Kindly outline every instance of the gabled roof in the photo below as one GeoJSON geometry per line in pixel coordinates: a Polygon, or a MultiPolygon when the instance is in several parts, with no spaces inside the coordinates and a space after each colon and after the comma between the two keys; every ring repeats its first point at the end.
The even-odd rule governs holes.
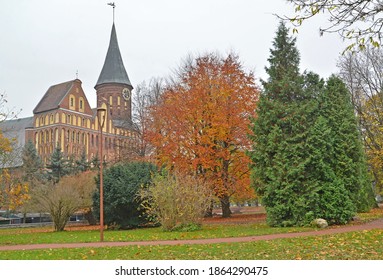
{"type": "Polygon", "coordinates": [[[113,120],[113,126],[119,128],[127,129],[133,131],[137,131],[139,130],[136,124],[135,125],[132,121],[122,120],[113,120]]]}
{"type": "Polygon", "coordinates": [[[110,40],[109,46],[103,67],[97,82],[95,88],[101,84],[110,83],[114,83],[123,84],[127,85],[132,86],[124,66],[118,44],[116,32],[114,23],[113,23],[110,40]]]}
{"type": "Polygon", "coordinates": [[[10,139],[16,139],[18,143],[22,146],[26,145],[25,144],[25,129],[28,128],[33,128],[33,117],[29,117],[25,118],[21,118],[12,120],[7,120],[5,121],[0,123],[0,129],[4,136],[10,139]]]}
{"type": "Polygon", "coordinates": [[[22,150],[25,144],[25,137],[26,129],[33,127],[33,117],[27,117],[29,118],[24,118],[12,120],[8,120],[0,123],[0,129],[4,136],[9,139],[14,139],[17,141],[12,143],[12,151],[9,153],[0,153],[0,168],[10,168],[22,166],[23,163],[22,158],[22,150]]]}
{"type": "Polygon", "coordinates": [[[33,111],[34,115],[35,114],[51,110],[56,109],[59,107],[60,103],[73,86],[73,83],[77,80],[73,80],[71,81],[70,81],[55,85],[51,86],[37,105],[33,111]]]}

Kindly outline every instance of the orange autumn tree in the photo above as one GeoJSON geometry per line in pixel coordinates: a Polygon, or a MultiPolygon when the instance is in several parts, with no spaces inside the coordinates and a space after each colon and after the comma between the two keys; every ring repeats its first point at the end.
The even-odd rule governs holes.
{"type": "Polygon", "coordinates": [[[147,136],[149,140],[155,148],[155,158],[159,165],[168,167],[168,169],[200,176],[205,180],[212,189],[216,197],[220,200],[224,217],[230,216],[230,199],[233,196],[253,198],[254,194],[250,187],[249,172],[249,159],[245,152],[252,146],[247,136],[252,132],[249,128],[250,118],[254,117],[259,91],[256,85],[253,73],[246,73],[237,55],[231,54],[224,58],[217,54],[211,53],[194,59],[190,58],[179,68],[171,83],[165,90],[159,102],[151,108],[151,129],[147,136]]]}
{"type": "MultiPolygon", "coordinates": [[[[7,168],[2,168],[0,171],[0,209],[3,208],[9,210],[14,210],[23,205],[26,201],[30,199],[28,185],[23,183],[16,177],[11,175],[7,168]]],[[[5,137],[0,130],[0,158],[4,158],[6,154],[10,153],[12,150],[12,141],[5,137]]],[[[2,167],[5,164],[1,162],[2,167]]]]}
{"type": "Polygon", "coordinates": [[[29,190],[28,184],[24,184],[17,178],[12,177],[7,169],[3,169],[0,173],[0,208],[3,207],[8,210],[15,210],[21,206],[30,199],[29,190]]]}

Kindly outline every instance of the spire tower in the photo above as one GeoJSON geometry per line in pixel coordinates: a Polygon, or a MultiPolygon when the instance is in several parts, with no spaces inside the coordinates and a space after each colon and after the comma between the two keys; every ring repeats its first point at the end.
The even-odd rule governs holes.
{"type": "MultiPolygon", "coordinates": [[[[131,92],[133,87],[130,81],[123,62],[118,43],[115,25],[113,21],[109,45],[104,64],[96,84],[95,86],[97,97],[97,107],[101,107],[104,103],[109,108],[111,117],[114,120],[122,120],[131,123],[131,92]]],[[[115,6],[114,3],[109,3],[113,8],[114,10],[115,6]]]]}

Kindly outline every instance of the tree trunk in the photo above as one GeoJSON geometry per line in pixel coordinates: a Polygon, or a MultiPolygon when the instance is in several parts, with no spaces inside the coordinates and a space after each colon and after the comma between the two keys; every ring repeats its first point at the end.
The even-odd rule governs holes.
{"type": "Polygon", "coordinates": [[[212,217],[213,217],[213,211],[214,205],[214,201],[212,200],[210,204],[210,205],[206,211],[205,215],[204,216],[205,218],[212,217]]]}
{"type": "Polygon", "coordinates": [[[90,210],[85,212],[84,215],[86,220],[88,221],[89,225],[95,225],[97,224],[97,220],[95,218],[91,209],[90,210]]]}
{"type": "Polygon", "coordinates": [[[230,216],[232,213],[230,209],[230,205],[229,196],[224,196],[220,198],[221,205],[222,211],[222,217],[225,218],[230,217],[230,216]]]}

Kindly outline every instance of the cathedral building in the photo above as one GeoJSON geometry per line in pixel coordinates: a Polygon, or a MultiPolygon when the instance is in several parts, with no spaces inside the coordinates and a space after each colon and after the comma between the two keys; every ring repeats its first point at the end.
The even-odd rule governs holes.
{"type": "MultiPolygon", "coordinates": [[[[3,122],[0,127],[4,135],[9,138],[15,138],[19,147],[23,147],[28,140],[33,142],[39,155],[45,164],[49,163],[51,155],[56,147],[60,147],[65,156],[79,158],[83,152],[89,161],[98,155],[99,145],[102,137],[104,160],[108,162],[118,161],[126,157],[130,150],[134,148],[137,132],[132,120],[132,106],[131,95],[133,88],[124,66],[118,44],[115,26],[113,22],[109,45],[104,64],[95,86],[97,98],[97,107],[92,109],[81,86],[82,82],[78,79],[50,86],[33,111],[33,117],[19,119],[3,122]],[[100,129],[102,126],[102,134],[100,129]]],[[[19,167],[22,163],[20,158],[11,164],[19,167]]]]}

